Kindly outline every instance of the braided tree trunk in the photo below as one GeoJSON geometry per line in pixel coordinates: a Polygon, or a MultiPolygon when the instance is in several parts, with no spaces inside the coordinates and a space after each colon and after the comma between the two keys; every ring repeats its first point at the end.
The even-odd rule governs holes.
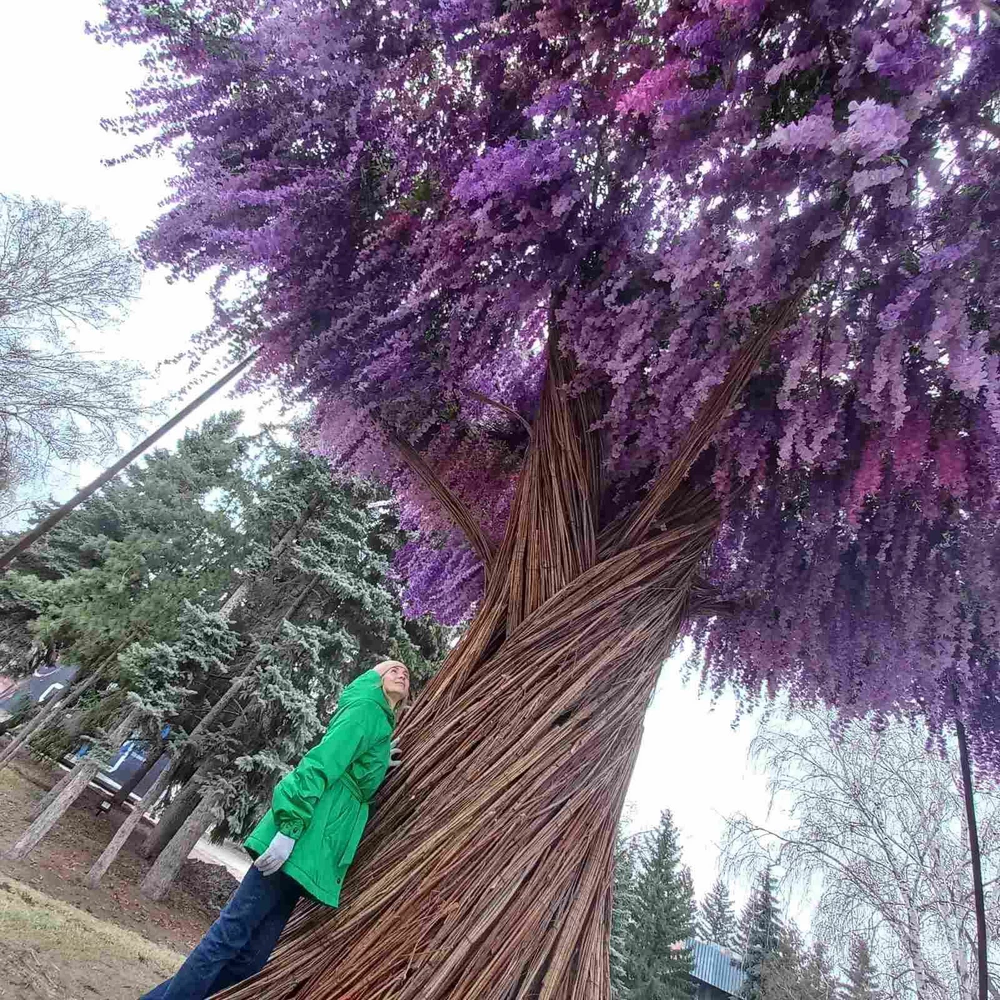
{"type": "MultiPolygon", "coordinates": [[[[796,304],[785,301],[740,350],[726,379],[707,402],[672,465],[634,514],[601,533],[598,521],[602,490],[599,439],[589,431],[597,412],[595,400],[564,391],[571,372],[551,350],[547,382],[504,543],[495,555],[451,496],[447,504],[487,566],[487,590],[472,626],[404,721],[400,731],[406,765],[401,776],[387,782],[336,911],[316,904],[300,905],[266,970],[252,980],[217,996],[235,1000],[604,1000],[609,997],[610,892],[616,827],[640,741],[643,718],[661,663],[701,593],[695,571],[716,530],[719,515],[711,497],[686,486],[686,475],[767,349],[770,338],[796,304]]],[[[434,478],[421,459],[403,450],[425,483],[434,478]]]]}

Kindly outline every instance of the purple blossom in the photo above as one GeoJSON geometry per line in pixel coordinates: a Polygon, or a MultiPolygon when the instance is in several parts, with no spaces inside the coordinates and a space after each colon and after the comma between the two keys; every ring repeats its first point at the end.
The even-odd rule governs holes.
{"type": "Polygon", "coordinates": [[[147,261],[184,277],[217,273],[218,319],[198,343],[264,344],[255,379],[274,378],[289,398],[315,401],[313,445],[351,470],[377,475],[398,490],[410,542],[397,558],[410,609],[458,622],[475,608],[483,572],[439,505],[402,465],[377,429],[385,426],[414,443],[495,540],[502,534],[529,439],[519,419],[481,399],[496,400],[530,423],[537,410],[551,310],[577,375],[571,391],[592,387],[602,403],[606,520],[632,507],[670,458],[747,334],[773,304],[808,282],[801,306],[692,475],[715,491],[726,517],[702,571],[733,603],[734,613],[694,624],[710,688],[732,684],[748,702],[765,689],[835,703],[846,713],[919,713],[938,727],[954,717],[956,689],[981,753],[1000,772],[997,656],[1000,640],[1000,373],[993,345],[1000,327],[1000,257],[995,236],[1000,210],[1000,149],[981,135],[1000,73],[1000,28],[978,15],[937,32],[938,3],[857,0],[808,6],[765,0],[673,0],[653,17],[638,5],[532,0],[499,8],[476,0],[387,4],[177,0],[171,19],[139,0],[109,0],[100,40],[145,45],[151,79],[133,95],[136,113],[113,127],[142,136],[141,154],[176,146],[181,166],[171,203],[141,243],[147,261]],[[245,297],[229,294],[250,274],[245,297]]]}
{"type": "Polygon", "coordinates": [[[810,114],[797,121],[785,126],[780,126],[765,140],[764,147],[773,147],[784,153],[789,153],[799,150],[818,150],[832,146],[838,137],[831,117],[826,115],[810,114]]]}
{"type": "Polygon", "coordinates": [[[877,103],[872,97],[860,102],[849,102],[849,127],[840,139],[844,147],[861,154],[858,161],[863,167],[888,153],[894,152],[903,146],[910,134],[911,124],[893,105],[877,103]]]}
{"type": "Polygon", "coordinates": [[[901,166],[893,166],[878,169],[857,171],[852,176],[850,182],[850,188],[853,194],[860,195],[871,188],[888,184],[903,176],[905,172],[901,166]]]}
{"type": "Polygon", "coordinates": [[[647,72],[634,87],[621,97],[618,103],[618,109],[620,113],[635,112],[647,114],[668,98],[676,95],[685,88],[691,65],[685,60],[678,60],[666,66],[647,72]]]}

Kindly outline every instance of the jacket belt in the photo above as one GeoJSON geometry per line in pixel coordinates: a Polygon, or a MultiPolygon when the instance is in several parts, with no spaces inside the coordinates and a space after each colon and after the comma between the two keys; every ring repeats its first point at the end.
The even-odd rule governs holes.
{"type": "Polygon", "coordinates": [[[360,786],[350,773],[346,771],[341,775],[341,780],[345,785],[353,797],[358,801],[363,804],[369,801],[363,794],[360,786]]]}

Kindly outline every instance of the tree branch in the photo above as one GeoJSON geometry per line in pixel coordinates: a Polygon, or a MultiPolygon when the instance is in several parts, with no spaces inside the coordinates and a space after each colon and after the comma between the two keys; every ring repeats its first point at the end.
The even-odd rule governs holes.
{"type": "Polygon", "coordinates": [[[740,348],[723,381],[717,385],[699,411],[667,470],[655,482],[645,498],[625,520],[610,527],[602,534],[601,553],[604,558],[637,545],[647,537],[665,504],[674,496],[683,483],[697,459],[709,444],[722,421],[730,411],[765,357],[775,333],[787,324],[796,311],[805,292],[804,288],[776,308],[765,322],[761,323],[740,348]]]}
{"type": "MultiPolygon", "coordinates": [[[[662,510],[681,487],[695,462],[712,440],[720,425],[737,401],[766,356],[775,334],[786,326],[796,314],[812,280],[820,268],[835,241],[814,247],[804,258],[800,267],[789,283],[798,283],[798,289],[776,305],[751,333],[740,347],[723,380],[700,407],[666,472],[657,479],[645,498],[631,514],[602,533],[600,544],[601,557],[605,558],[637,545],[647,538],[662,510]]],[[[834,206],[838,210],[846,204],[846,195],[839,195],[834,206]]]]}
{"type": "Polygon", "coordinates": [[[495,552],[494,548],[469,510],[412,445],[384,426],[383,432],[413,473],[447,511],[456,525],[462,530],[476,555],[482,562],[488,578],[495,552]]]}
{"type": "Polygon", "coordinates": [[[563,293],[559,290],[552,295],[549,312],[546,374],[531,442],[519,480],[500,560],[509,578],[507,629],[512,631],[539,606],[596,564],[603,468],[600,434],[591,429],[599,415],[599,401],[594,392],[570,393],[570,387],[575,370],[573,360],[560,354],[559,345],[560,326],[557,316],[563,293]]]}
{"type": "Polygon", "coordinates": [[[494,407],[519,422],[527,432],[530,439],[532,433],[532,429],[530,423],[520,414],[517,411],[503,403],[469,388],[462,387],[461,391],[471,398],[486,405],[494,407]]]}

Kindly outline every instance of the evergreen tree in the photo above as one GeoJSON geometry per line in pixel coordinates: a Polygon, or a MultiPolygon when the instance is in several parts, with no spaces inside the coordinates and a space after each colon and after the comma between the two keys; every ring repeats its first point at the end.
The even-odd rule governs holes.
{"type": "Polygon", "coordinates": [[[711,942],[725,948],[734,948],[736,941],[736,919],[727,884],[719,877],[701,904],[697,926],[698,937],[707,942],[711,942]]]}
{"type": "Polygon", "coordinates": [[[840,984],[836,976],[825,945],[818,941],[813,943],[806,956],[803,973],[803,987],[800,993],[801,1000],[838,1000],[840,992],[840,984]]]}
{"type": "Polygon", "coordinates": [[[867,943],[862,937],[854,937],[850,950],[850,961],[846,976],[847,982],[841,994],[842,1000],[884,1000],[885,995],[879,987],[877,972],[867,943]]]}
{"type": "MultiPolygon", "coordinates": [[[[227,508],[244,503],[244,467],[250,440],[238,434],[241,413],[231,412],[212,417],[197,429],[187,432],[173,451],[158,450],[123,473],[75,510],[34,548],[20,556],[0,598],[20,615],[21,627],[48,650],[62,649],[65,660],[90,667],[120,650],[124,639],[149,643],[176,641],[185,601],[212,608],[235,571],[247,558],[246,537],[227,508]]],[[[5,641],[12,648],[26,644],[12,635],[5,641]]]]}
{"type": "Polygon", "coordinates": [[[636,846],[633,838],[626,835],[624,822],[620,820],[616,843],[612,906],[610,952],[610,981],[613,1000],[628,1000],[629,994],[627,982],[628,967],[627,962],[632,940],[638,863],[636,846]]]}
{"type": "Polygon", "coordinates": [[[765,963],[777,954],[782,938],[782,928],[776,897],[775,881],[771,868],[766,868],[761,874],[741,917],[740,930],[745,978],[741,991],[744,1000],[764,1000],[763,986],[765,963]]]}
{"type": "Polygon", "coordinates": [[[634,894],[635,901],[626,956],[624,981],[629,1000],[676,1000],[693,996],[694,988],[691,976],[693,961],[692,951],[682,945],[693,934],[694,908],[692,885],[689,871],[681,866],[678,833],[669,810],[665,810],[656,829],[646,836],[639,850],[639,861],[634,894]]]}
{"type": "MultiPolygon", "coordinates": [[[[21,654],[20,663],[33,653],[83,667],[80,679],[98,665],[104,668],[106,680],[131,690],[134,679],[119,678],[117,657],[136,642],[149,647],[178,642],[194,606],[213,611],[237,568],[249,558],[248,539],[238,514],[252,502],[247,478],[251,440],[239,433],[241,414],[234,410],[214,416],[183,436],[173,450],[158,449],[93,495],[31,549],[21,555],[0,586],[0,615],[4,612],[0,643],[21,654]]],[[[56,759],[74,748],[83,732],[112,726],[119,702],[101,696],[104,679],[74,709],[55,718],[30,737],[32,751],[56,759]]],[[[151,714],[140,711],[140,720],[152,734],[158,731],[151,714]]],[[[39,508],[39,519],[49,511],[39,508]]]]}
{"type": "Polygon", "coordinates": [[[44,655],[31,631],[31,624],[38,616],[40,609],[38,603],[28,599],[13,583],[9,575],[0,577],[0,673],[16,677],[30,672],[44,655]]]}
{"type": "Polygon", "coordinates": [[[210,612],[190,602],[185,602],[179,617],[179,635],[174,643],[160,642],[148,645],[134,644],[119,657],[118,682],[133,694],[131,701],[140,711],[139,725],[155,737],[169,724],[175,741],[183,738],[183,729],[177,726],[187,700],[207,684],[210,678],[225,674],[240,645],[240,637],[217,612],[210,612]]]}
{"type": "Polygon", "coordinates": [[[793,923],[781,929],[777,948],[763,960],[761,982],[761,997],[765,1000],[838,1000],[839,986],[824,945],[818,942],[807,948],[800,931],[793,923]]]}
{"type": "Polygon", "coordinates": [[[807,947],[796,925],[792,923],[782,929],[777,947],[763,960],[760,981],[760,995],[763,1000],[814,1000],[812,994],[808,992],[806,981],[807,947]]]}

